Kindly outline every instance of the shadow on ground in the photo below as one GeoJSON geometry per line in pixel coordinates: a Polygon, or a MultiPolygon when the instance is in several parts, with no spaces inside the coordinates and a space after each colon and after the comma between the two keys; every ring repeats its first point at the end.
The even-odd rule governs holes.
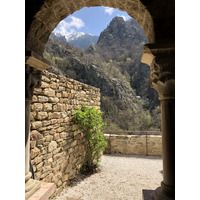
{"type": "MultiPolygon", "coordinates": [[[[73,187],[76,186],[87,178],[96,173],[100,173],[102,171],[101,166],[99,166],[96,171],[96,172],[84,174],[78,174],[77,178],[74,178],[76,179],[70,181],[69,183],[69,187],[73,187]]],[[[118,158],[116,157],[132,158],[142,159],[146,158],[144,159],[149,159],[162,160],[162,158],[157,156],[144,156],[134,155],[130,155],[114,154],[104,154],[104,156],[109,157],[114,157],[118,158]]],[[[163,174],[163,172],[161,169],[160,173],[163,174]]]]}

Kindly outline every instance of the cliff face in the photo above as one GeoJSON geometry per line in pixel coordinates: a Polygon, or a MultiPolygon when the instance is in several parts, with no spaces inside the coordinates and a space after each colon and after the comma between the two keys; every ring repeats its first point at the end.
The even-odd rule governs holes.
{"type": "Polygon", "coordinates": [[[140,59],[144,44],[147,43],[147,39],[143,30],[141,26],[137,24],[137,22],[133,19],[128,20],[130,21],[126,21],[121,17],[115,17],[110,23],[108,27],[101,33],[98,41],[96,47],[97,45],[97,52],[98,50],[103,58],[108,59],[114,59],[118,61],[120,61],[120,56],[124,55],[125,56],[129,57],[133,57],[138,60],[139,59],[140,59]]]}
{"type": "Polygon", "coordinates": [[[86,50],[86,52],[94,55],[100,55],[102,59],[108,62],[111,60],[116,61],[121,73],[126,76],[127,81],[130,82],[131,87],[136,90],[136,94],[144,100],[146,105],[146,109],[148,109],[151,111],[157,106],[159,105],[158,96],[155,90],[150,87],[149,76],[150,78],[150,70],[149,66],[140,62],[143,50],[144,44],[148,42],[145,34],[142,27],[133,19],[126,21],[121,17],[115,17],[111,22],[107,28],[101,33],[98,41],[94,48],[91,47],[86,50]]]}
{"type": "MultiPolygon", "coordinates": [[[[104,113],[104,119],[110,124],[122,129],[140,129],[149,129],[153,119],[150,114],[159,103],[155,92],[149,85],[149,76],[150,70],[148,66],[140,63],[143,47],[147,40],[141,27],[133,19],[125,22],[122,17],[115,17],[108,27],[102,32],[96,45],[92,45],[85,51],[76,48],[54,36],[50,38],[46,46],[44,57],[52,61],[53,68],[49,70],[58,74],[62,74],[66,76],[101,89],[101,109],[104,113]]],[[[154,125],[155,129],[160,128],[159,124],[154,125]]]]}

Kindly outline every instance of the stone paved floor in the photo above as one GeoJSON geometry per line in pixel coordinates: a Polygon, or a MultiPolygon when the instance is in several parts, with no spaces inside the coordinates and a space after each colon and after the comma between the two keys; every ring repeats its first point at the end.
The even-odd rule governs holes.
{"type": "Polygon", "coordinates": [[[104,155],[100,164],[100,172],[87,177],[80,175],[78,179],[69,187],[63,190],[61,194],[53,200],[138,200],[142,199],[142,189],[155,189],[159,186],[162,179],[162,159],[157,157],[134,156],[114,155],[104,155]]]}

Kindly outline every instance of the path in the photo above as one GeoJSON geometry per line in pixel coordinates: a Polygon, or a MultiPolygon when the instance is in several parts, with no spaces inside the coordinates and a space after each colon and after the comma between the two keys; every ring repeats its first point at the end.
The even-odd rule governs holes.
{"type": "Polygon", "coordinates": [[[62,193],[53,200],[141,200],[142,194],[142,189],[155,189],[159,186],[162,179],[162,160],[161,158],[149,156],[149,157],[140,156],[110,155],[104,155],[100,164],[100,172],[84,178],[84,180],[82,174],[79,178],[71,187],[64,189],[62,193]]]}

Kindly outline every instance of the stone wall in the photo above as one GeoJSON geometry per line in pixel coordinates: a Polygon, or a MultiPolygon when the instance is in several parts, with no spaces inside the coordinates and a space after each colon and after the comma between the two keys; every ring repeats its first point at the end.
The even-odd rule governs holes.
{"type": "Polygon", "coordinates": [[[53,74],[46,71],[44,71],[42,77],[41,87],[34,90],[31,107],[31,123],[30,146],[31,150],[30,154],[35,176],[35,179],[47,182],[52,182],[56,184],[57,189],[53,196],[59,193],[68,183],[72,179],[76,177],[83,163],[85,156],[85,142],[84,135],[77,128],[77,126],[72,124],[71,119],[73,111],[81,107],[81,105],[86,103],[99,109],[100,103],[100,89],[81,83],[77,81],[53,74]]]}
{"type": "Polygon", "coordinates": [[[126,155],[130,155],[157,156],[162,156],[162,136],[158,135],[119,135],[109,134],[105,134],[105,136],[108,142],[108,145],[104,152],[106,154],[113,154],[118,153],[126,155]]]}

